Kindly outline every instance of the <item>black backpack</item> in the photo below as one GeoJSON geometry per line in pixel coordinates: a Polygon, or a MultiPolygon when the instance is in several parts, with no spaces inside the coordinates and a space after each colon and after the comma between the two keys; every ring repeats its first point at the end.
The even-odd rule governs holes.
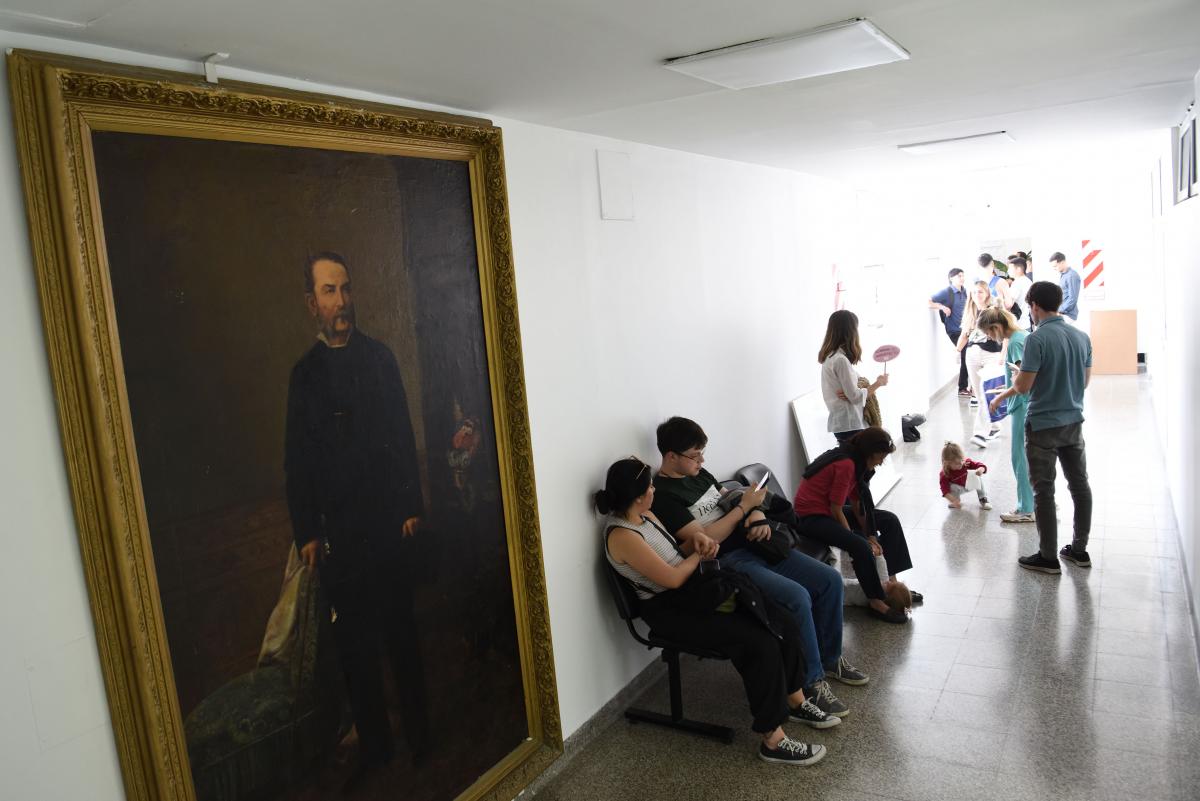
{"type": "Polygon", "coordinates": [[[920,440],[921,436],[918,427],[926,421],[926,416],[919,414],[909,414],[902,416],[902,433],[903,441],[908,442],[915,442],[920,440]]]}

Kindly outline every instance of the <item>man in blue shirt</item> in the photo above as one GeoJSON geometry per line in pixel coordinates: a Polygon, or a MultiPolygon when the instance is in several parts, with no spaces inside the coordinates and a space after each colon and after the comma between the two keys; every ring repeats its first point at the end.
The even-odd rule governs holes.
{"type": "Polygon", "coordinates": [[[1054,574],[1060,574],[1059,556],[1081,567],[1091,567],[1090,558],[1086,550],[1092,518],[1092,497],[1086,469],[1085,443],[1082,434],[1084,391],[1090,382],[1092,348],[1089,336],[1066,322],[1059,312],[1063,294],[1059,286],[1047,281],[1034,282],[1028,293],[1028,300],[1036,330],[1026,340],[1021,369],[1014,381],[1016,392],[1030,395],[1026,424],[1026,452],[1034,495],[1034,511],[1040,542],[1039,552],[1017,559],[1022,568],[1054,574]],[[1055,499],[1056,462],[1061,463],[1074,504],[1074,529],[1072,543],[1057,551],[1057,523],[1055,499]]]}
{"type": "Polygon", "coordinates": [[[1054,252],[1050,258],[1050,262],[1059,273],[1059,285],[1062,291],[1063,298],[1059,313],[1074,321],[1078,319],[1079,312],[1077,306],[1080,292],[1081,280],[1079,273],[1072,269],[1061,252],[1054,252]]]}
{"type": "MultiPolygon", "coordinates": [[[[948,286],[931,296],[928,307],[938,309],[940,318],[951,341],[956,346],[961,333],[961,323],[967,295],[963,287],[965,279],[964,270],[955,267],[948,272],[948,286]]],[[[959,395],[965,397],[971,395],[968,386],[968,374],[965,361],[966,348],[960,354],[959,395]]]]}

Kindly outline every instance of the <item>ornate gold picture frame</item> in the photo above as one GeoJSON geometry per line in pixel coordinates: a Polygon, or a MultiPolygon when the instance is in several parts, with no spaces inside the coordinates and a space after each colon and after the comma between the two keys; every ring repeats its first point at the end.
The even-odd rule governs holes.
{"type": "Polygon", "coordinates": [[[511,799],[562,752],[517,312],[501,132],[489,122],[54,56],[15,51],[8,65],[35,267],[96,637],[127,796],[133,800],[323,799],[348,790],[362,798],[511,799]],[[462,761],[463,738],[481,758],[462,761]],[[367,693],[362,675],[384,678],[367,693]]]}

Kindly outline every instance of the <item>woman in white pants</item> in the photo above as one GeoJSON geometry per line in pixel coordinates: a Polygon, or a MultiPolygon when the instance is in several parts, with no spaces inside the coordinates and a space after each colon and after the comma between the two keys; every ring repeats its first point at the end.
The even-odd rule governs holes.
{"type": "Polygon", "coordinates": [[[963,313],[961,333],[957,345],[960,351],[966,350],[966,363],[970,385],[974,394],[969,404],[976,413],[971,444],[984,449],[998,434],[1001,426],[992,423],[988,410],[988,403],[984,398],[981,373],[985,368],[1001,368],[1003,357],[1000,344],[990,340],[977,324],[978,319],[983,310],[992,307],[993,301],[987,282],[977,281],[972,288],[963,313]]]}

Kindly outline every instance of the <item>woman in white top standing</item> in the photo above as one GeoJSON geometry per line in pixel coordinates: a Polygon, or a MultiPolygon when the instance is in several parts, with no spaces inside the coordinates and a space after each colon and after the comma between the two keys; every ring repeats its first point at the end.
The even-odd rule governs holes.
{"type": "Polygon", "coordinates": [[[967,352],[965,360],[973,394],[969,405],[976,411],[971,443],[980,448],[986,448],[999,433],[1000,425],[991,421],[988,409],[988,399],[984,399],[981,372],[986,368],[996,368],[1003,364],[1002,345],[991,340],[978,324],[979,317],[984,310],[995,307],[988,285],[983,281],[977,281],[969,295],[962,318],[962,330],[957,346],[958,350],[967,352]]]}
{"type": "Polygon", "coordinates": [[[879,387],[888,385],[887,374],[879,375],[875,382],[864,388],[859,388],[859,376],[854,367],[861,359],[862,351],[858,330],[858,317],[848,310],[837,310],[830,315],[824,340],[818,353],[818,361],[821,365],[821,387],[823,399],[829,411],[827,431],[833,432],[839,443],[865,428],[863,413],[867,400],[879,387]]]}

